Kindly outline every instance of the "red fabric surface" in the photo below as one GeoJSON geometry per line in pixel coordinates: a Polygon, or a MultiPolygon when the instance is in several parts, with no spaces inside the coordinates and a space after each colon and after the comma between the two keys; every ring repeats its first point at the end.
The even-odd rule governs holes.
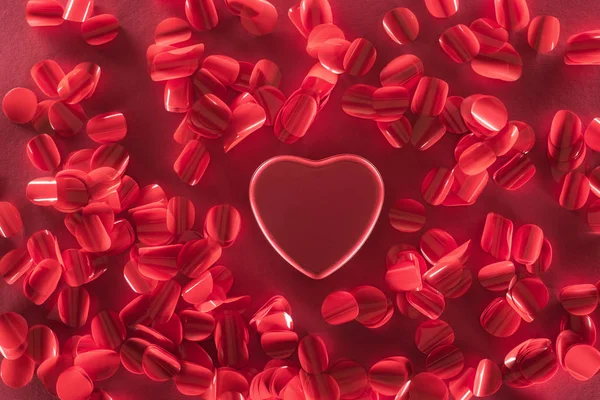
{"type": "MultiPolygon", "coordinates": [[[[129,132],[123,143],[132,155],[128,173],[142,185],[159,182],[169,196],[190,196],[196,207],[199,227],[208,208],[218,203],[230,203],[239,209],[244,222],[237,243],[225,250],[221,261],[235,273],[234,295],[250,294],[254,300],[248,316],[274,294],[286,296],[291,303],[297,332],[323,334],[333,359],[349,356],[367,367],[385,356],[406,355],[423,371],[426,357],[414,347],[414,331],[419,322],[402,317],[398,312],[385,327],[372,331],[354,323],[331,328],[322,319],[319,311],[322,300],[329,292],[368,283],[384,288],[385,254],[390,245],[403,242],[418,245],[419,234],[399,234],[388,224],[387,213],[396,198],[420,198],[420,182],[430,168],[454,165],[452,150],[459,136],[448,134],[429,151],[421,153],[410,147],[399,150],[390,147],[372,122],[349,117],[342,112],[340,102],[343,91],[353,83],[378,84],[378,73],[387,62],[402,53],[414,53],[423,59],[426,74],[448,80],[451,95],[494,94],[507,104],[510,118],[529,122],[539,138],[531,155],[539,172],[522,190],[507,192],[490,183],[475,206],[464,208],[427,207],[427,228],[444,228],[460,242],[473,238],[475,244],[469,266],[475,273],[492,259],[481,251],[478,244],[486,213],[492,210],[514,220],[515,224],[538,223],[554,246],[555,257],[551,270],[542,277],[551,292],[550,304],[532,324],[523,323],[516,335],[506,339],[492,338],[479,326],[479,314],[498,293],[487,292],[476,280],[467,295],[457,300],[449,300],[442,318],[456,329],[456,343],[465,353],[469,367],[485,356],[501,363],[507,351],[528,337],[556,338],[563,311],[555,296],[562,286],[574,283],[595,283],[600,277],[600,237],[589,233],[584,212],[570,212],[558,207],[558,185],[552,178],[545,152],[547,135],[554,112],[564,108],[578,112],[585,125],[600,112],[600,67],[566,67],[562,59],[567,38],[575,33],[600,27],[596,0],[529,0],[531,16],[551,14],[560,18],[562,31],[558,48],[548,55],[538,56],[528,47],[524,31],[510,36],[524,60],[523,78],[514,83],[494,81],[476,75],[467,64],[456,64],[439,48],[438,37],[446,28],[458,23],[468,24],[478,17],[494,17],[492,0],[462,0],[458,14],[447,20],[437,20],[429,15],[422,0],[331,0],[335,21],[350,39],[365,37],[376,45],[379,57],[372,71],[364,78],[342,76],[329,102],[303,140],[292,146],[280,143],[269,128],[262,128],[225,156],[218,142],[206,141],[213,159],[202,181],[195,188],[184,185],[171,168],[181,148],[171,137],[181,118],[163,110],[163,84],[152,82],[146,72],[145,50],[153,41],[154,28],[164,17],[184,17],[184,0],[97,0],[96,13],[114,13],[123,26],[116,41],[97,48],[85,44],[75,23],[52,28],[30,28],[24,20],[25,1],[4,1],[0,11],[0,96],[16,86],[35,88],[28,71],[38,61],[54,58],[66,71],[83,60],[97,63],[103,68],[100,84],[94,98],[83,103],[88,116],[119,110],[128,118],[129,132]],[[289,154],[318,159],[342,153],[355,153],[369,159],[384,176],[386,195],[382,216],[364,247],[346,266],[325,280],[313,281],[293,269],[271,248],[253,219],[248,200],[249,177],[262,162],[275,155],[289,154]],[[411,8],[420,20],[421,31],[415,43],[398,47],[383,31],[381,20],[386,12],[399,5],[411,8]]],[[[275,34],[258,38],[249,34],[218,0],[219,24],[213,31],[194,34],[206,46],[208,54],[226,54],[252,63],[266,57],[280,65],[284,76],[282,90],[289,95],[298,85],[314,61],[304,51],[305,42],[287,18],[287,10],[296,0],[273,0],[280,17],[275,34]]],[[[61,213],[29,204],[25,197],[26,182],[44,175],[28,163],[24,145],[35,133],[25,127],[12,125],[3,115],[0,119],[0,199],[13,202],[20,210],[25,224],[25,237],[0,241],[0,254],[24,244],[27,236],[46,227],[56,234],[63,249],[77,246],[64,227],[61,213]]],[[[600,391],[599,377],[582,384],[560,370],[551,382],[518,391],[504,386],[492,399],[598,399],[600,391]]],[[[172,382],[160,384],[122,370],[114,378],[96,384],[112,393],[114,399],[183,399],[172,382]]],[[[90,318],[103,308],[118,310],[134,296],[121,276],[125,258],[115,258],[108,273],[88,286],[92,297],[90,318]]],[[[22,295],[20,282],[11,287],[0,282],[0,312],[15,311],[23,314],[31,325],[45,323],[57,332],[62,343],[75,332],[54,321],[47,321],[45,310],[32,304],[22,295]]],[[[52,399],[36,378],[26,387],[15,391],[0,383],[0,399],[52,399]]],[[[62,155],[82,147],[97,147],[83,132],[74,138],[56,140],[62,155]]],[[[251,339],[252,363],[261,368],[265,358],[255,333],[251,339]]],[[[600,324],[599,310],[592,317],[600,324]]]]}

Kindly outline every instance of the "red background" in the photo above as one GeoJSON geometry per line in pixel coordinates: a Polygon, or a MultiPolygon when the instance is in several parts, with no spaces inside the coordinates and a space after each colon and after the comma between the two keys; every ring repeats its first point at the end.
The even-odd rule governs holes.
{"type": "MultiPolygon", "coordinates": [[[[556,337],[563,312],[556,299],[556,292],[567,283],[595,283],[600,277],[600,237],[589,233],[583,212],[568,212],[557,205],[558,184],[552,178],[545,155],[545,141],[554,112],[566,108],[579,113],[585,125],[600,113],[600,68],[566,66],[562,60],[566,39],[576,32],[599,28],[597,3],[592,0],[529,0],[531,16],[550,14],[560,18],[562,31],[559,47],[550,55],[538,56],[527,46],[524,31],[510,36],[524,60],[523,78],[514,83],[494,81],[476,75],[467,64],[457,65],[444,54],[437,43],[440,33],[453,24],[470,22],[479,17],[494,17],[492,0],[462,0],[458,14],[447,20],[436,20],[427,13],[422,0],[331,0],[335,21],[351,40],[362,36],[372,41],[378,49],[378,61],[369,75],[359,79],[343,75],[328,104],[304,139],[292,146],[280,143],[269,128],[260,129],[225,157],[216,141],[209,143],[212,161],[202,181],[195,188],[184,185],[171,168],[181,148],[171,139],[181,117],[163,111],[163,85],[152,82],[145,70],[145,50],[152,42],[156,24],[168,16],[184,17],[183,0],[97,0],[96,13],[114,13],[123,27],[116,41],[100,47],[89,46],[81,39],[78,24],[68,23],[56,28],[30,28],[24,20],[25,1],[4,1],[0,13],[0,96],[15,86],[34,87],[28,69],[42,59],[55,59],[67,71],[79,62],[92,61],[102,66],[102,78],[95,96],[83,104],[88,116],[115,110],[125,113],[130,131],[123,143],[132,156],[128,173],[142,185],[159,182],[169,196],[184,195],[194,200],[200,225],[208,208],[220,202],[237,206],[244,220],[238,242],[224,252],[221,262],[235,273],[234,295],[251,294],[253,303],[248,316],[275,293],[286,296],[291,303],[297,333],[321,333],[326,339],[332,358],[350,357],[368,367],[385,356],[406,355],[423,371],[425,357],[414,347],[413,338],[418,321],[405,319],[398,312],[386,326],[373,331],[354,323],[336,327],[326,326],[319,313],[321,301],[329,292],[368,283],[384,288],[385,254],[390,245],[403,242],[418,245],[419,234],[402,234],[391,229],[386,214],[395,199],[403,197],[420,198],[420,182],[428,170],[438,166],[453,167],[452,150],[459,137],[449,134],[429,151],[421,153],[412,148],[392,149],[370,121],[355,120],[342,112],[339,101],[345,88],[354,83],[378,84],[378,73],[387,62],[402,53],[414,53],[424,60],[426,74],[448,80],[452,95],[494,94],[506,103],[511,118],[526,121],[536,130],[538,141],[532,155],[539,173],[518,192],[506,192],[490,183],[475,206],[464,208],[427,207],[427,228],[445,228],[460,242],[473,238],[476,244],[468,265],[475,273],[492,259],[477,246],[486,213],[493,210],[514,220],[515,224],[538,223],[554,246],[555,258],[551,270],[542,277],[552,292],[550,304],[532,324],[523,323],[517,334],[507,339],[495,339],[482,330],[478,321],[481,311],[497,294],[485,291],[476,281],[466,296],[449,302],[443,316],[456,330],[456,344],[464,350],[469,367],[485,356],[501,363],[507,350],[529,337],[556,337]],[[365,246],[344,268],[322,282],[308,279],[286,264],[268,244],[252,218],[247,193],[251,173],[265,160],[277,154],[291,154],[317,159],[341,153],[356,153],[372,161],[385,178],[386,197],[382,216],[365,246]],[[386,36],[381,23],[384,13],[401,4],[413,10],[421,23],[421,32],[415,43],[398,47],[386,36]]],[[[219,24],[213,31],[196,34],[196,38],[206,44],[208,54],[226,54],[247,62],[269,57],[281,67],[284,77],[282,90],[289,96],[315,61],[304,52],[304,41],[287,18],[287,10],[295,0],[273,0],[281,18],[274,34],[257,38],[244,31],[239,22],[218,0],[219,24]]],[[[30,205],[24,196],[26,183],[42,174],[29,164],[25,154],[25,144],[34,134],[30,128],[12,125],[0,116],[0,199],[13,202],[20,210],[25,223],[25,237],[0,240],[1,253],[25,244],[26,238],[39,229],[49,228],[57,235],[63,250],[77,245],[62,224],[59,212],[30,205]]],[[[596,399],[600,394],[599,378],[582,384],[560,370],[551,382],[519,391],[504,386],[493,399],[596,399]]],[[[121,370],[115,377],[96,385],[109,391],[115,399],[182,399],[172,383],[159,384],[121,370]]],[[[134,296],[122,277],[123,258],[116,258],[109,272],[88,287],[93,296],[90,317],[106,306],[118,310],[134,296]]],[[[25,300],[18,283],[12,287],[0,282],[0,312],[15,311],[24,315],[30,324],[45,323],[57,331],[62,343],[72,333],[59,322],[46,320],[44,311],[25,300]]],[[[0,399],[45,399],[50,397],[36,378],[26,387],[15,391],[0,383],[0,399]]],[[[74,149],[96,146],[82,133],[71,139],[56,139],[63,156],[74,149]]],[[[252,360],[260,367],[265,358],[252,335],[252,360]]],[[[593,317],[600,323],[597,310],[593,317]]]]}

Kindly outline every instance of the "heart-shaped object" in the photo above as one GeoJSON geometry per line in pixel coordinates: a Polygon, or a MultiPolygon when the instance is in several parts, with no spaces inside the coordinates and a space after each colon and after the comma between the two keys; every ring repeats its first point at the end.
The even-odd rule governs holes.
{"type": "Polygon", "coordinates": [[[323,279],[339,269],[357,253],[372,231],[380,213],[384,197],[384,185],[380,174],[370,162],[356,155],[340,155],[317,161],[291,156],[280,156],[269,159],[255,171],[250,184],[250,203],[257,222],[267,239],[279,254],[296,269],[313,279],[323,279]]]}

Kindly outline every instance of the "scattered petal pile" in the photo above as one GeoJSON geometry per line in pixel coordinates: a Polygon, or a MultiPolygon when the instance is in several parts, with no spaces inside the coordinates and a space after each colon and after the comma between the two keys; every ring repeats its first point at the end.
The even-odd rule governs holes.
{"type": "MultiPolygon", "coordinates": [[[[276,294],[257,309],[250,296],[231,296],[234,273],[218,261],[243,231],[240,212],[231,204],[215,204],[200,220],[191,198],[167,195],[158,183],[142,187],[126,172],[131,158],[121,142],[128,133],[127,118],[115,109],[88,118],[83,106],[94,94],[101,78],[101,66],[83,61],[67,72],[53,60],[42,60],[31,68],[32,81],[47,98],[42,100],[29,88],[16,87],[3,96],[2,111],[11,123],[26,125],[37,133],[26,145],[27,158],[41,176],[28,183],[24,194],[31,203],[60,213],[77,246],[65,249],[51,230],[39,230],[27,238],[19,210],[9,201],[0,201],[0,237],[20,240],[20,245],[0,258],[0,275],[8,285],[20,284],[24,297],[76,332],[64,342],[45,324],[32,325],[17,312],[0,313],[0,376],[5,385],[17,389],[30,383],[35,375],[50,394],[64,400],[111,400],[112,396],[94,385],[112,377],[120,368],[158,382],[173,381],[180,394],[220,400],[376,400],[383,396],[397,400],[443,400],[493,396],[503,384],[517,389],[547,382],[561,369],[583,382],[600,374],[596,327],[592,317],[600,302],[600,283],[578,282],[557,289],[546,283],[543,275],[553,264],[553,245],[538,225],[489,211],[480,238],[455,239],[451,233],[429,225],[420,235],[419,248],[403,243],[392,246],[386,255],[385,284],[395,299],[376,286],[366,285],[333,291],[321,302],[321,318],[329,325],[353,324],[351,329],[377,329],[389,323],[397,307],[402,316],[420,320],[413,341],[425,360],[415,364],[403,355],[389,355],[367,368],[347,358],[331,359],[326,336],[307,333],[294,324],[291,305],[285,297],[276,294]],[[554,296],[565,311],[556,338],[527,338],[507,353],[501,364],[458,347],[453,327],[440,318],[451,301],[469,292],[475,272],[480,286],[498,295],[480,311],[480,327],[491,336],[505,338],[514,335],[522,324],[538,319],[554,296]],[[90,316],[90,306],[95,300],[88,285],[114,266],[113,255],[129,255],[121,273],[135,297],[120,309],[104,309],[90,316]],[[84,130],[97,147],[62,154],[60,143],[84,130]],[[475,241],[493,261],[475,270],[468,259],[475,241]],[[269,360],[261,370],[255,368],[251,352],[255,340],[269,360]],[[248,320],[247,309],[257,310],[248,320]]],[[[288,10],[289,19],[306,42],[306,54],[317,61],[289,96],[281,92],[282,73],[278,65],[265,57],[254,63],[211,52],[198,39],[197,33],[214,29],[220,21],[214,0],[186,0],[181,12],[186,18],[168,17],[158,24],[145,56],[149,78],[164,85],[164,109],[182,116],[172,138],[181,147],[171,172],[187,185],[198,185],[212,160],[206,141],[218,140],[227,154],[263,127],[272,127],[275,138],[286,144],[296,143],[307,134],[343,75],[354,83],[342,94],[342,109],[348,116],[374,121],[388,144],[397,150],[409,145],[425,153],[447,134],[461,136],[453,150],[453,164],[432,168],[421,180],[422,201],[431,206],[473,206],[491,180],[505,191],[517,191],[536,176],[536,167],[529,156],[537,137],[528,123],[512,119],[500,98],[479,92],[462,98],[445,80],[427,74],[421,58],[405,52],[379,70],[379,87],[354,82],[372,71],[379,52],[367,38],[349,37],[335,24],[329,0],[302,0],[288,10]]],[[[520,34],[537,54],[555,51],[560,42],[560,20],[550,15],[531,16],[526,0],[494,0],[495,21],[486,17],[447,28],[438,39],[449,63],[469,63],[477,75],[505,82],[517,81],[523,74],[523,58],[508,41],[520,34]]],[[[556,201],[568,211],[585,210],[590,230],[600,233],[600,200],[588,201],[591,196],[600,197],[600,167],[589,171],[586,154],[600,151],[600,117],[584,128],[578,114],[562,109],[555,113],[547,141],[547,159],[560,186],[556,201]]],[[[27,0],[24,17],[31,27],[53,27],[68,21],[79,25],[83,39],[92,46],[106,45],[119,35],[119,21],[112,14],[94,14],[94,0],[27,0]]],[[[276,7],[267,0],[223,0],[251,36],[272,34],[280,21],[276,7]]],[[[421,232],[432,218],[421,201],[402,197],[391,204],[387,217],[393,229],[406,235],[421,232]]],[[[395,46],[419,41],[423,25],[409,8],[397,7],[384,14],[381,25],[395,46]]],[[[600,30],[578,33],[567,39],[564,60],[567,65],[600,65],[600,30]]],[[[458,0],[424,0],[425,7],[434,18],[446,20],[459,12],[458,0]]]]}

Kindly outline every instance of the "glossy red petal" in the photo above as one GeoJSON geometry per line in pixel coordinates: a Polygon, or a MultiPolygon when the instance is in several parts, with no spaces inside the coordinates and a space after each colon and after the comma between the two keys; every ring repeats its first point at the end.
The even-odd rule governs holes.
{"type": "Polygon", "coordinates": [[[213,373],[211,370],[199,365],[190,362],[182,361],[181,364],[181,368],[178,374],[173,378],[178,391],[187,396],[200,395],[206,392],[213,383],[213,373]]]}
{"type": "Polygon", "coordinates": [[[447,400],[449,396],[449,392],[445,383],[439,378],[432,374],[427,372],[423,372],[416,375],[403,386],[396,396],[395,400],[407,400],[417,398],[422,398],[440,400],[447,400]]]}
{"type": "Polygon", "coordinates": [[[340,389],[340,398],[343,399],[357,398],[365,392],[369,387],[367,371],[359,364],[351,360],[341,360],[331,366],[329,373],[336,381],[340,389]]]}
{"type": "Polygon", "coordinates": [[[82,287],[67,287],[59,294],[58,301],[58,310],[61,321],[65,324],[70,327],[78,328],[82,326],[87,322],[90,304],[90,297],[88,291],[82,287]]]}
{"type": "Polygon", "coordinates": [[[343,291],[339,291],[329,294],[323,301],[321,309],[321,314],[323,318],[328,324],[335,325],[343,324],[353,320],[359,315],[359,307],[357,301],[351,293],[343,291]]]}
{"type": "Polygon", "coordinates": [[[565,358],[565,366],[567,371],[575,378],[581,381],[584,381],[590,379],[600,371],[600,351],[589,345],[582,344],[572,346],[567,352],[565,358]]]}
{"type": "Polygon", "coordinates": [[[5,385],[13,389],[20,388],[27,385],[32,379],[35,368],[35,362],[25,355],[13,360],[7,359],[2,359],[0,367],[0,377],[5,385]]]}
{"type": "Polygon", "coordinates": [[[528,224],[522,226],[515,231],[512,247],[513,248],[512,253],[514,260],[523,264],[531,264],[537,260],[541,252],[544,238],[543,230],[537,226],[532,224],[528,224]]]}
{"type": "Polygon", "coordinates": [[[447,97],[449,88],[447,83],[440,79],[428,77],[423,77],[419,82],[412,100],[411,107],[412,112],[418,115],[433,116],[439,116],[443,110],[447,97]]]}
{"type": "Polygon", "coordinates": [[[54,357],[47,359],[39,365],[36,373],[38,378],[42,383],[48,392],[56,396],[56,385],[58,378],[64,371],[73,366],[73,358],[69,356],[59,355],[54,357]]]}
{"type": "Polygon", "coordinates": [[[37,97],[31,90],[24,88],[14,88],[5,95],[2,102],[2,109],[7,118],[13,123],[22,124],[30,122],[36,114],[37,108],[37,97]]]}
{"type": "Polygon", "coordinates": [[[478,397],[484,397],[493,395],[499,390],[502,384],[502,373],[499,366],[491,360],[487,359],[484,359],[479,362],[475,374],[473,389],[473,394],[478,397]]]}
{"type": "Polygon", "coordinates": [[[77,400],[86,399],[93,393],[94,385],[92,381],[83,369],[73,366],[61,373],[57,380],[56,387],[57,396],[62,400],[77,400]]]}
{"type": "Polygon", "coordinates": [[[582,316],[591,314],[597,307],[599,299],[598,290],[594,284],[580,284],[578,285],[570,285],[562,288],[558,296],[560,303],[566,311],[574,315],[582,316]]]}
{"type": "Polygon", "coordinates": [[[122,322],[119,318],[118,314],[110,310],[101,310],[93,319],[91,323],[91,331],[93,339],[101,348],[112,349],[116,348],[125,340],[126,334],[126,329],[122,322]]]}
{"type": "Polygon", "coordinates": [[[430,320],[422,323],[418,326],[415,335],[415,344],[420,351],[428,355],[431,351],[439,346],[453,344],[455,336],[452,327],[446,322],[439,320],[430,320]]]}
{"type": "Polygon", "coordinates": [[[386,32],[393,41],[399,44],[403,44],[411,42],[415,40],[419,33],[419,24],[418,20],[413,12],[407,8],[399,7],[387,12],[383,19],[383,26],[386,32]]]}
{"type": "Polygon", "coordinates": [[[439,41],[440,45],[446,54],[454,61],[458,63],[462,63],[467,62],[474,58],[480,52],[480,44],[477,38],[470,28],[465,25],[460,24],[449,28],[441,34],[439,41]]]}
{"type": "Polygon", "coordinates": [[[92,381],[100,381],[108,379],[116,373],[120,366],[120,358],[118,353],[112,350],[107,350],[102,349],[90,351],[79,355],[74,359],[74,365],[84,370],[92,381]]]}
{"type": "Polygon", "coordinates": [[[99,15],[95,15],[87,19],[82,23],[81,28],[82,36],[87,43],[95,46],[105,44],[113,40],[117,37],[119,29],[119,21],[114,15],[108,14],[101,14],[99,15]]]}
{"type": "Polygon", "coordinates": [[[171,379],[181,371],[181,363],[172,355],[163,349],[154,345],[149,345],[143,353],[142,362],[142,367],[145,374],[153,381],[163,382],[171,379]]]}
{"type": "Polygon", "coordinates": [[[482,313],[480,317],[481,326],[490,334],[497,337],[508,337],[515,333],[521,324],[521,318],[508,303],[504,298],[496,298],[490,303],[482,313]]]}
{"type": "Polygon", "coordinates": [[[459,374],[462,370],[464,366],[464,356],[462,352],[458,347],[451,345],[441,345],[432,350],[428,355],[426,361],[426,367],[428,372],[432,373],[442,379],[449,379],[459,374]]]}
{"type": "Polygon", "coordinates": [[[493,79],[510,82],[516,81],[521,77],[523,70],[523,62],[521,56],[510,44],[506,43],[497,51],[492,53],[485,53],[481,52],[472,60],[471,65],[473,71],[482,76],[493,79]]]}
{"type": "Polygon", "coordinates": [[[495,7],[496,21],[505,28],[511,31],[517,31],[523,29],[529,24],[530,18],[529,10],[527,5],[526,0],[495,0],[495,7]]]}
{"type": "Polygon", "coordinates": [[[304,370],[312,374],[317,374],[326,370],[329,363],[329,359],[327,349],[323,341],[320,337],[312,335],[308,335],[301,340],[298,347],[298,353],[300,364],[304,370]]]}
{"type": "Polygon", "coordinates": [[[536,16],[531,22],[528,29],[528,42],[531,47],[539,53],[541,54],[551,52],[557,46],[560,34],[560,22],[558,18],[551,16],[536,16]]]}
{"type": "Polygon", "coordinates": [[[7,238],[14,236],[20,233],[23,229],[23,224],[19,210],[11,203],[2,201],[4,202],[0,202],[0,236],[7,238]]]}

